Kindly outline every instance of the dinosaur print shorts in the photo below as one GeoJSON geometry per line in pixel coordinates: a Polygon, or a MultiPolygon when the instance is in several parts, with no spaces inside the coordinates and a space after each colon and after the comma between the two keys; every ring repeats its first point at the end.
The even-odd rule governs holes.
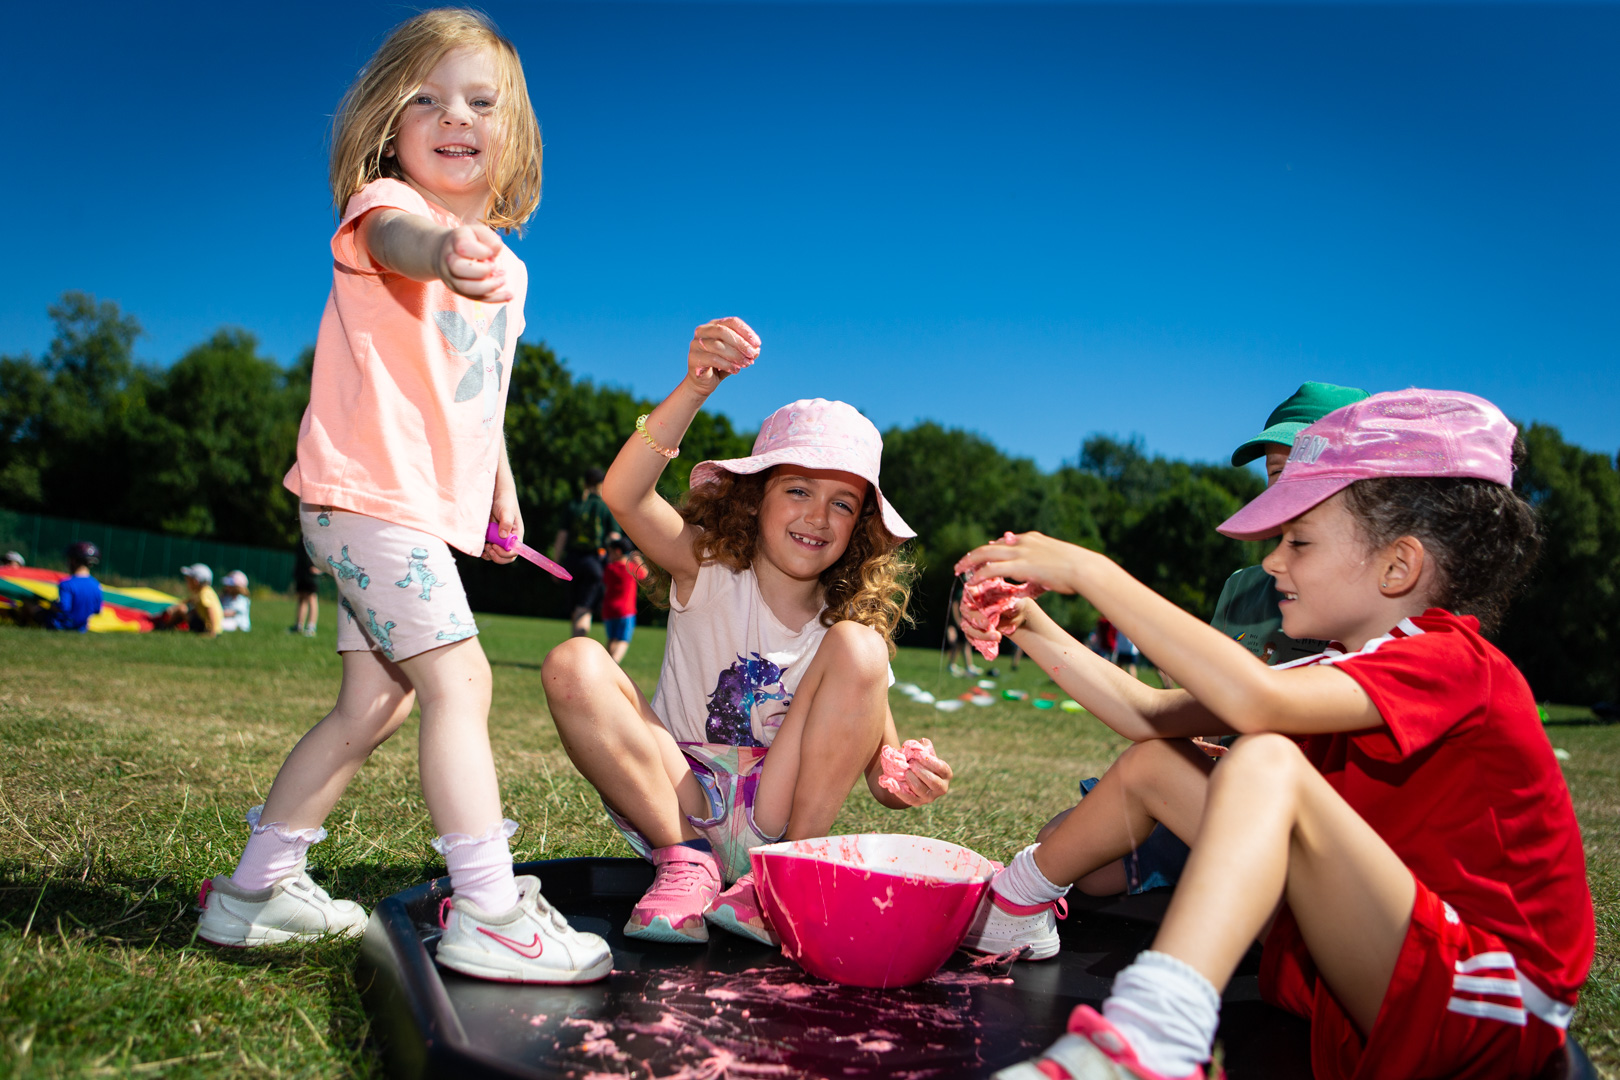
{"type": "Polygon", "coordinates": [[[478,633],[450,550],[444,541],[425,532],[356,513],[301,502],[300,515],[304,547],[313,563],[332,575],[339,597],[337,652],[376,651],[391,661],[401,661],[478,633]]]}

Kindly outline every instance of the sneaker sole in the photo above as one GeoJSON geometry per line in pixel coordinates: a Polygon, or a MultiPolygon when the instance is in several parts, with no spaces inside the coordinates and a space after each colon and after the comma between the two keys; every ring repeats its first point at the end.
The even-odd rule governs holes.
{"type": "Polygon", "coordinates": [[[623,931],[626,937],[669,944],[699,944],[706,943],[709,937],[706,923],[701,920],[692,931],[684,931],[674,928],[666,916],[656,916],[651,923],[643,927],[639,927],[632,922],[626,924],[623,931]]]}
{"type": "Polygon", "coordinates": [[[774,948],[780,946],[780,937],[771,931],[763,930],[737,918],[730,908],[726,907],[713,912],[705,912],[704,919],[706,923],[728,932],[774,948]]]}
{"type": "Polygon", "coordinates": [[[435,955],[439,965],[460,974],[486,981],[519,984],[563,985],[593,982],[605,978],[612,970],[611,954],[589,967],[581,969],[561,970],[537,967],[531,968],[512,965],[491,963],[491,957],[482,953],[463,955],[453,952],[447,954],[441,949],[435,955]]]}
{"type": "Polygon", "coordinates": [[[365,928],[357,927],[318,933],[304,933],[268,928],[254,927],[246,935],[216,936],[200,925],[197,935],[199,939],[220,947],[248,949],[268,945],[295,943],[300,944],[314,943],[329,938],[360,938],[365,928]]]}

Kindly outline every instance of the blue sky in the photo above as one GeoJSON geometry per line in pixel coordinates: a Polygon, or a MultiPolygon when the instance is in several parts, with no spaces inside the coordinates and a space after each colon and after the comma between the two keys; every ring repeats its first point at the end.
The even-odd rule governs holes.
{"type": "MultiPolygon", "coordinates": [[[[722,389],[714,404],[748,428],[781,402],[816,395],[848,399],[884,427],[929,419],[974,430],[1048,468],[1073,457],[1085,433],[1139,434],[1154,452],[1216,460],[1257,429],[1271,407],[1307,377],[1383,390],[1412,384],[1468,389],[1608,454],[1620,447],[1620,77],[1620,6],[1325,5],[489,4],[485,8],[520,48],[546,142],[544,202],[517,250],[531,269],[527,336],[547,340],[578,374],[660,398],[680,377],[690,327],[711,315],[741,314],[766,340],[761,363],[722,389]]],[[[14,124],[0,189],[13,214],[8,257],[0,261],[0,353],[41,352],[51,336],[45,307],[68,288],[116,301],[146,326],[140,356],[167,364],[222,325],[245,326],[283,363],[312,341],[330,280],[324,129],[338,96],[388,28],[415,10],[399,3],[26,5],[8,14],[14,124]]]]}

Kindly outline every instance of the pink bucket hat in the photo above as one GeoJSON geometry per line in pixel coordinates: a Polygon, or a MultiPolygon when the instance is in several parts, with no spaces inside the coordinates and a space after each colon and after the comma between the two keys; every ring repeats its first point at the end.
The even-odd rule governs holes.
{"type": "Polygon", "coordinates": [[[885,529],[898,539],[908,539],[916,535],[884,497],[878,484],[883,444],[877,428],[849,404],[818,398],[795,401],[776,410],[761,426],[750,457],[699,462],[690,473],[690,485],[693,489],[716,480],[720,470],[738,474],[753,474],[783,463],[809,468],[842,471],[862,477],[872,485],[885,529]]]}
{"type": "Polygon", "coordinates": [[[1298,433],[1284,470],[1270,487],[1217,528],[1221,534],[1241,540],[1258,540],[1278,534],[1282,526],[1360,479],[1391,477],[1470,477],[1510,486],[1512,479],[1512,448],[1517,429],[1496,406],[1484,399],[1460,392],[1410,389],[1377,394],[1334,411],[1298,433]]]}

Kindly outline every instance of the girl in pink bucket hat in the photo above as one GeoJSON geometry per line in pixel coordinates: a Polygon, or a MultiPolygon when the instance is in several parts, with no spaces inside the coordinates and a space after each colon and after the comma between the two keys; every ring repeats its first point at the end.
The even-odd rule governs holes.
{"type": "Polygon", "coordinates": [[[687,375],[673,393],[638,423],[607,474],[602,493],[628,538],[670,577],[667,648],[655,696],[650,702],[592,638],[572,638],[549,653],[542,673],[550,711],[569,757],[601,794],[609,814],[635,849],[656,866],[656,878],[625,926],[626,936],[672,943],[704,942],[712,925],[770,944],[778,942],[757,901],[747,852],[768,842],[823,836],[863,773],[874,798],[895,810],[927,803],[946,793],[953,772],[924,741],[901,744],[886,700],[894,633],[906,613],[909,567],[897,549],[914,534],[879,487],[882,441],[875,427],[847,403],[812,398],[783,406],[764,421],[750,457],[698,463],[692,470],[687,499],[676,509],[654,489],[696,414],[723,380],[753,363],[760,351],[760,338],[741,319],[725,318],[699,326],[689,347],[687,375]]]}
{"type": "MultiPolygon", "coordinates": [[[[1261,996],[1311,1021],[1313,1074],[1319,1078],[1538,1076],[1559,1053],[1596,944],[1580,834],[1567,790],[1526,680],[1480,632],[1495,625],[1540,547],[1535,513],[1511,488],[1516,430],[1493,404],[1468,394],[1414,389],[1377,395],[1341,408],[1301,431],[1277,481],[1219,528],[1230,537],[1282,539],[1263,564],[1280,594],[1284,633],[1332,642],[1324,653],[1270,668],[1242,646],[1144,587],[1106,557],[1032,532],[972,551],[957,568],[1084,596],[1154,656],[1166,659],[1186,689],[1159,691],[1132,680],[1073,641],[1032,603],[1021,599],[998,623],[1074,697],[1133,744],[1046,841],[1021,851],[998,877],[968,939],[971,948],[1040,934],[1069,885],[1122,857],[1160,822],[1191,845],[1191,854],[1153,946],[1119,974],[1100,1013],[1083,1005],[1042,1059],[1001,1071],[1002,1080],[1202,1077],[1219,1020],[1221,993],[1253,941],[1262,940],[1261,996]],[[1191,744],[1191,735],[1242,734],[1218,766],[1191,744]]],[[[986,636],[991,627],[963,623],[970,636],[986,636]]]]}

